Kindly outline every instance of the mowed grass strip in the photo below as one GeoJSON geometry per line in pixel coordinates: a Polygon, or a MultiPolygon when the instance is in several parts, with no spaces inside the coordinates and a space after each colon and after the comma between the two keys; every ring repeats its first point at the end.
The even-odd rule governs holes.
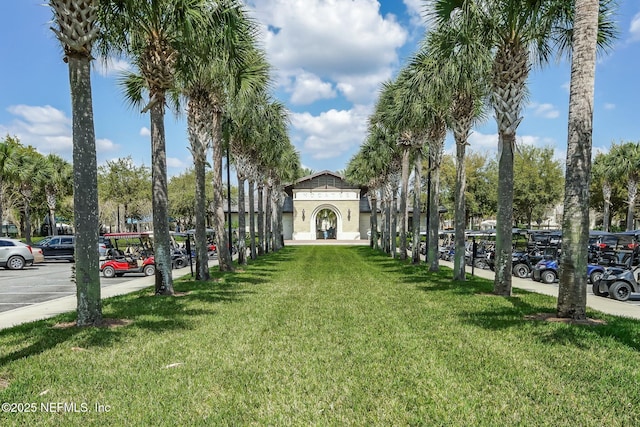
{"type": "Polygon", "coordinates": [[[0,332],[0,401],[12,404],[17,412],[0,412],[0,425],[305,425],[422,425],[623,426],[640,425],[640,377],[636,368],[640,359],[640,327],[637,321],[589,313],[608,322],[600,326],[574,325],[527,320],[525,316],[555,310],[554,298],[521,292],[509,299],[490,295],[492,283],[472,277],[466,282],[452,282],[450,269],[428,274],[425,266],[412,266],[363,247],[302,246],[287,248],[254,261],[241,272],[215,275],[215,282],[178,281],[175,288],[185,296],[156,297],[148,290],[107,300],[104,306],[104,317],[132,320],[131,325],[115,328],[52,328],[57,323],[74,319],[72,314],[0,332]],[[26,404],[36,412],[25,412],[26,404]]]}

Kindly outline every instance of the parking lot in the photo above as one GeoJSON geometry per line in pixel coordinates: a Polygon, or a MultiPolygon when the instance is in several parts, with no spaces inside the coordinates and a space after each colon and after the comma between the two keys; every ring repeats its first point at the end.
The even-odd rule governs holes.
{"type": "MultiPolygon", "coordinates": [[[[49,261],[19,270],[12,270],[0,269],[0,312],[6,311],[70,295],[75,295],[76,289],[71,277],[73,263],[65,261],[49,261]]],[[[128,274],[122,277],[117,277],[108,279],[101,276],[101,287],[104,288],[145,276],[141,274],[128,274]]]]}

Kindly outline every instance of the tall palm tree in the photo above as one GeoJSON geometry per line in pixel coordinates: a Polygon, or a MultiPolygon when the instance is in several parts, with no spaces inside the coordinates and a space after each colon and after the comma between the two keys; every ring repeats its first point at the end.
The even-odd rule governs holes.
{"type": "Polygon", "coordinates": [[[214,212],[213,224],[218,240],[218,259],[220,271],[232,271],[233,267],[231,255],[231,242],[227,241],[223,203],[222,164],[223,150],[229,146],[230,142],[228,133],[223,134],[223,124],[230,103],[235,102],[236,98],[247,98],[252,94],[266,87],[269,77],[269,69],[262,52],[256,48],[256,40],[257,28],[254,22],[250,19],[239,2],[231,0],[219,3],[225,10],[224,53],[219,59],[228,63],[229,76],[219,84],[212,87],[210,108],[214,119],[212,129],[213,166],[214,212]]]}
{"type": "MultiPolygon", "coordinates": [[[[485,46],[477,46],[478,38],[465,32],[474,29],[457,19],[452,19],[428,35],[426,42],[429,50],[439,65],[443,79],[452,90],[451,113],[450,124],[456,144],[456,158],[455,209],[454,217],[455,235],[454,245],[457,249],[465,247],[466,213],[465,193],[466,189],[466,168],[465,161],[469,135],[473,126],[484,117],[488,91],[488,84],[487,80],[491,57],[485,46]]],[[[455,252],[453,276],[454,280],[465,280],[465,252],[460,250],[455,252]]]]}
{"type": "Polygon", "coordinates": [[[269,101],[265,93],[261,91],[253,96],[247,98],[245,102],[234,102],[232,106],[231,137],[231,151],[237,175],[238,185],[238,264],[246,264],[246,249],[245,245],[246,235],[245,200],[245,182],[249,179],[249,214],[251,246],[251,257],[255,259],[255,235],[253,211],[254,207],[253,186],[253,178],[258,173],[256,160],[260,149],[262,135],[266,125],[266,109],[269,101]]]}
{"type": "Polygon", "coordinates": [[[77,326],[99,325],[102,321],[99,270],[98,235],[99,222],[98,211],[97,167],[90,72],[93,44],[99,34],[98,19],[98,2],[90,0],[49,0],[54,16],[54,31],[64,50],[64,60],[69,66],[73,127],[73,175],[75,250],[75,279],[77,291],[77,326]]]}
{"type": "Polygon", "coordinates": [[[428,220],[429,227],[428,231],[427,260],[430,271],[439,271],[439,260],[438,245],[440,222],[439,214],[440,170],[451,107],[452,97],[451,84],[444,79],[445,75],[441,74],[440,65],[427,46],[423,47],[412,59],[409,66],[413,71],[411,76],[412,86],[424,104],[423,126],[425,130],[425,137],[429,150],[429,172],[430,176],[428,220]]]}
{"type": "Polygon", "coordinates": [[[627,184],[627,198],[628,206],[626,226],[627,231],[634,230],[635,208],[638,192],[638,187],[640,183],[640,143],[626,142],[628,143],[614,144],[611,149],[610,154],[612,158],[613,171],[619,177],[626,180],[627,184]]]}
{"type": "Polygon", "coordinates": [[[615,178],[614,169],[612,162],[612,158],[609,154],[599,153],[595,157],[592,166],[592,180],[601,183],[601,188],[603,196],[603,231],[608,232],[610,227],[612,186],[612,183],[615,178]]]}
{"type": "Polygon", "coordinates": [[[134,105],[142,107],[142,113],[150,112],[153,200],[154,257],[156,266],[155,285],[155,294],[174,295],[173,285],[168,213],[166,145],[164,118],[168,92],[176,87],[175,75],[180,62],[194,52],[188,50],[195,45],[195,41],[207,37],[212,26],[210,20],[212,3],[205,0],[106,0],[105,21],[109,23],[109,47],[124,53],[130,57],[139,72],[139,76],[131,75],[124,81],[125,95],[134,105]],[[148,100],[143,100],[142,89],[148,92],[148,100]]]}
{"type": "MultiPolygon", "coordinates": [[[[592,121],[595,75],[596,55],[598,42],[599,0],[576,0],[573,39],[569,109],[569,124],[566,169],[564,211],[562,224],[563,236],[563,250],[561,256],[559,270],[560,277],[557,310],[558,317],[582,320],[586,319],[586,277],[584,273],[587,269],[589,226],[589,187],[591,160],[592,134],[592,121]]],[[[635,154],[636,162],[640,160],[638,148],[631,151],[635,154]]],[[[630,209],[631,221],[634,212],[630,209]]]]}
{"type": "MultiPolygon", "coordinates": [[[[511,296],[512,280],[512,270],[513,182],[514,153],[517,129],[522,119],[521,112],[527,93],[527,80],[533,62],[541,65],[546,64],[556,51],[565,52],[570,45],[571,28],[573,17],[573,3],[565,0],[539,0],[528,2],[517,0],[435,0],[434,11],[440,22],[446,22],[459,15],[473,29],[472,33],[481,38],[480,44],[494,51],[490,79],[491,101],[498,127],[498,157],[499,171],[496,237],[496,271],[494,283],[494,294],[511,296]]],[[[604,5],[612,0],[601,0],[604,5]]]]}

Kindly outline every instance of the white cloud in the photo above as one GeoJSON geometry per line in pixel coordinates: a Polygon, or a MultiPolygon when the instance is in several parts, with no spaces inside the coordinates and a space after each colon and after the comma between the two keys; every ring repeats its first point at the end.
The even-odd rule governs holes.
{"type": "Polygon", "coordinates": [[[612,103],[605,103],[604,106],[605,110],[614,110],[616,107],[616,105],[612,103]]]}
{"type": "Polygon", "coordinates": [[[632,19],[629,30],[631,40],[634,41],[640,40],[640,13],[637,13],[632,19]]]}
{"type": "MultiPolygon", "coordinates": [[[[0,125],[0,133],[14,135],[20,140],[21,144],[34,147],[39,152],[43,154],[56,153],[71,162],[73,144],[72,135],[72,121],[64,112],[49,105],[41,106],[15,105],[6,109],[17,118],[7,125],[0,125]]],[[[108,139],[96,139],[96,146],[98,153],[117,150],[118,146],[108,139]]]]}
{"type": "Polygon", "coordinates": [[[293,113],[291,118],[294,135],[294,139],[298,139],[303,153],[309,155],[315,159],[329,159],[338,157],[360,146],[363,141],[366,130],[366,122],[369,111],[367,107],[361,106],[356,106],[350,110],[339,110],[332,109],[315,116],[308,113],[293,113]]]}
{"type": "Polygon", "coordinates": [[[176,168],[182,170],[183,170],[191,166],[191,163],[189,163],[185,162],[180,159],[173,157],[167,157],[167,168],[176,168]]]}
{"type": "Polygon", "coordinates": [[[310,73],[325,83],[331,79],[337,87],[349,86],[354,93],[363,93],[359,81],[367,88],[371,88],[371,75],[377,76],[379,83],[390,74],[393,67],[397,65],[398,58],[396,50],[407,41],[407,32],[392,15],[381,16],[378,2],[374,0],[275,0],[267,2],[254,0],[252,4],[257,17],[263,25],[265,47],[270,60],[279,74],[278,82],[298,80],[298,76],[310,73]]]}
{"type": "Polygon", "coordinates": [[[479,151],[485,149],[497,149],[498,143],[498,134],[483,134],[476,131],[472,131],[469,136],[469,142],[472,149],[479,151]]]}
{"type": "Polygon", "coordinates": [[[557,108],[551,104],[547,103],[539,104],[533,102],[530,106],[531,110],[532,109],[535,116],[541,117],[549,119],[553,119],[559,117],[559,112],[557,108]]]}
{"type": "Polygon", "coordinates": [[[288,91],[292,93],[291,98],[291,103],[298,105],[303,105],[310,104],[320,99],[328,99],[333,98],[337,95],[331,83],[323,82],[319,77],[314,74],[302,71],[294,77],[294,81],[291,88],[288,91]]]}
{"type": "Polygon", "coordinates": [[[150,136],[151,134],[150,130],[146,127],[142,127],[139,132],[139,135],[142,136],[150,136]]]}
{"type": "Polygon", "coordinates": [[[103,58],[97,60],[93,62],[93,67],[96,72],[100,75],[105,77],[109,77],[118,75],[126,71],[130,71],[132,68],[131,64],[124,60],[115,58],[109,58],[105,59],[103,58]]]}

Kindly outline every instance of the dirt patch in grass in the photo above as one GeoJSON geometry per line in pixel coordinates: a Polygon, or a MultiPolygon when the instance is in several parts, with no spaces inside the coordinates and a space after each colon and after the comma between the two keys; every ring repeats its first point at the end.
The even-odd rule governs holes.
{"type": "Polygon", "coordinates": [[[604,325],[608,324],[604,320],[600,319],[587,318],[583,320],[578,320],[570,318],[561,318],[557,317],[557,313],[537,313],[533,315],[529,315],[525,316],[525,320],[531,320],[553,322],[565,323],[575,325],[589,325],[591,326],[604,325]]]}
{"type": "MultiPolygon", "coordinates": [[[[134,322],[128,319],[104,318],[100,324],[96,327],[105,328],[114,328],[118,327],[127,326],[134,322]]],[[[77,321],[69,322],[58,323],[52,326],[52,328],[57,329],[65,329],[73,327],[77,327],[77,321]]]]}
{"type": "Polygon", "coordinates": [[[0,377],[0,391],[5,389],[8,388],[9,384],[9,382],[7,379],[0,377]]]}

